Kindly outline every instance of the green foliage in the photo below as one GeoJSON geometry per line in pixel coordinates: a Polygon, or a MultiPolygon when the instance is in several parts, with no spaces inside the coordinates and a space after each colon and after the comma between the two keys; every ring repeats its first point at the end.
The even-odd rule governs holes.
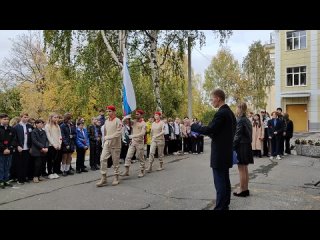
{"type": "Polygon", "coordinates": [[[274,83],[274,67],[271,61],[269,51],[264,48],[260,41],[256,41],[249,48],[249,53],[245,58],[243,62],[243,67],[246,77],[250,83],[248,90],[251,94],[251,100],[255,108],[259,109],[265,109],[266,105],[266,100],[267,96],[265,91],[267,87],[271,87],[274,83]]]}
{"type": "Polygon", "coordinates": [[[15,88],[10,88],[12,89],[6,89],[5,91],[1,91],[0,94],[0,113],[4,113],[8,114],[10,118],[12,118],[16,116],[19,116],[21,111],[22,111],[22,107],[20,103],[20,94],[19,89],[15,88]]]}
{"type": "Polygon", "coordinates": [[[48,49],[50,52],[50,57],[51,63],[53,63],[58,62],[62,64],[62,66],[71,64],[71,55],[72,37],[72,30],[44,30],[43,32],[45,44],[45,49],[48,49]]]}
{"type": "Polygon", "coordinates": [[[226,94],[227,98],[231,101],[237,102],[242,101],[250,94],[247,90],[248,85],[248,81],[243,77],[239,63],[235,59],[230,50],[223,47],[212,60],[211,64],[208,67],[205,72],[205,82],[203,87],[206,91],[207,100],[210,96],[212,89],[219,88],[223,89],[226,94]]]}
{"type": "MultiPolygon", "coordinates": [[[[0,92],[0,110],[7,113],[12,117],[18,115],[22,110],[28,112],[31,117],[40,117],[47,119],[49,113],[54,112],[60,113],[71,112],[74,118],[82,115],[89,123],[91,116],[97,116],[99,109],[111,104],[116,106],[118,116],[122,116],[122,99],[121,95],[122,83],[122,70],[115,62],[107,48],[99,31],[93,30],[45,30],[43,33],[45,45],[33,44],[33,49],[37,54],[36,61],[30,57],[29,62],[21,61],[19,69],[25,67],[30,63],[35,63],[31,70],[41,67],[36,79],[33,75],[31,81],[12,81],[17,85],[4,92],[0,92]]],[[[160,82],[160,93],[164,114],[169,117],[184,117],[187,112],[187,63],[185,53],[188,36],[192,35],[192,45],[198,40],[201,46],[205,43],[205,37],[203,31],[193,30],[164,30],[158,32],[159,36],[157,47],[158,64],[157,69],[160,82]]],[[[151,76],[149,53],[150,39],[146,37],[146,31],[128,31],[129,69],[137,100],[137,107],[145,110],[146,118],[152,115],[157,107],[154,94],[154,87],[151,76]]],[[[201,86],[192,88],[193,97],[193,114],[201,120],[204,113],[212,110],[203,100],[201,86]]],[[[106,35],[115,54],[121,59],[118,30],[107,30],[106,35]]],[[[30,42],[25,35],[17,40],[17,47],[21,41],[30,42]]],[[[24,45],[23,51],[17,52],[18,56],[28,51],[28,45],[24,45]]],[[[195,80],[199,85],[200,81],[196,76],[195,80]]],[[[216,31],[218,37],[221,31],[216,31]]],[[[228,38],[225,34],[222,38],[228,38]]]]}
{"type": "Polygon", "coordinates": [[[203,125],[207,125],[213,120],[214,116],[217,111],[213,109],[209,110],[206,110],[208,111],[204,112],[200,118],[201,122],[202,120],[203,125]]]}

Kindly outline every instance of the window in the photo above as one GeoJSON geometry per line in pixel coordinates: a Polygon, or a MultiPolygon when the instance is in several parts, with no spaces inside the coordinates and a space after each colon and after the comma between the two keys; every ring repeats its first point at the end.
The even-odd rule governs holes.
{"type": "Polygon", "coordinates": [[[306,86],[306,66],[303,66],[299,67],[287,68],[287,86],[306,86]]]}
{"type": "Polygon", "coordinates": [[[306,48],[306,31],[294,31],[292,32],[287,32],[287,50],[291,50],[304,49],[306,48]]]}

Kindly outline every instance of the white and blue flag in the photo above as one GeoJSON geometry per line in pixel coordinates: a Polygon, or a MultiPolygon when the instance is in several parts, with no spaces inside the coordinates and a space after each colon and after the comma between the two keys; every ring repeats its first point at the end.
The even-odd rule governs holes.
{"type": "Polygon", "coordinates": [[[135,94],[132,82],[130,76],[128,67],[126,59],[126,54],[124,54],[123,69],[123,88],[122,92],[123,98],[123,111],[124,116],[126,116],[136,109],[136,101],[135,94]]]}

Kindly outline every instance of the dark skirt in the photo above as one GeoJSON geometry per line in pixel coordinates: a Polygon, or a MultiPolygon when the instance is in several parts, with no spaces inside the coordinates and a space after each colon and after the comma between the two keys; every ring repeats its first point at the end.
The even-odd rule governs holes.
{"type": "Polygon", "coordinates": [[[67,149],[65,144],[63,142],[61,148],[63,154],[68,153],[73,153],[75,150],[75,145],[73,141],[69,143],[71,144],[69,145],[70,147],[71,148],[67,149]]]}
{"type": "Polygon", "coordinates": [[[252,164],[254,163],[253,156],[252,147],[251,143],[240,143],[237,149],[236,148],[237,156],[239,163],[237,164],[245,165],[252,164]]]}

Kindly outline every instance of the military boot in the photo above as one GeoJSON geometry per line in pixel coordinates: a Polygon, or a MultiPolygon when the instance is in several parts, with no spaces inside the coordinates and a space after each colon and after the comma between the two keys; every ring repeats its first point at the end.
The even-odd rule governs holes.
{"type": "Polygon", "coordinates": [[[97,183],[96,184],[97,187],[102,187],[107,185],[107,178],[106,174],[102,174],[101,180],[97,183]]]}
{"type": "Polygon", "coordinates": [[[125,171],[120,174],[120,176],[129,176],[129,166],[125,166],[125,171]]]}
{"type": "Polygon", "coordinates": [[[158,169],[156,170],[159,171],[160,171],[164,169],[163,166],[163,162],[160,162],[160,165],[158,169]]]}
{"type": "Polygon", "coordinates": [[[144,177],[145,173],[145,170],[144,169],[140,169],[140,172],[138,176],[139,178],[144,177]]]}
{"type": "Polygon", "coordinates": [[[120,183],[119,180],[119,175],[115,175],[112,183],[112,186],[118,185],[120,183]]]}
{"type": "Polygon", "coordinates": [[[149,163],[149,165],[147,169],[146,168],[146,172],[151,173],[152,171],[152,167],[153,163],[149,163]]]}

